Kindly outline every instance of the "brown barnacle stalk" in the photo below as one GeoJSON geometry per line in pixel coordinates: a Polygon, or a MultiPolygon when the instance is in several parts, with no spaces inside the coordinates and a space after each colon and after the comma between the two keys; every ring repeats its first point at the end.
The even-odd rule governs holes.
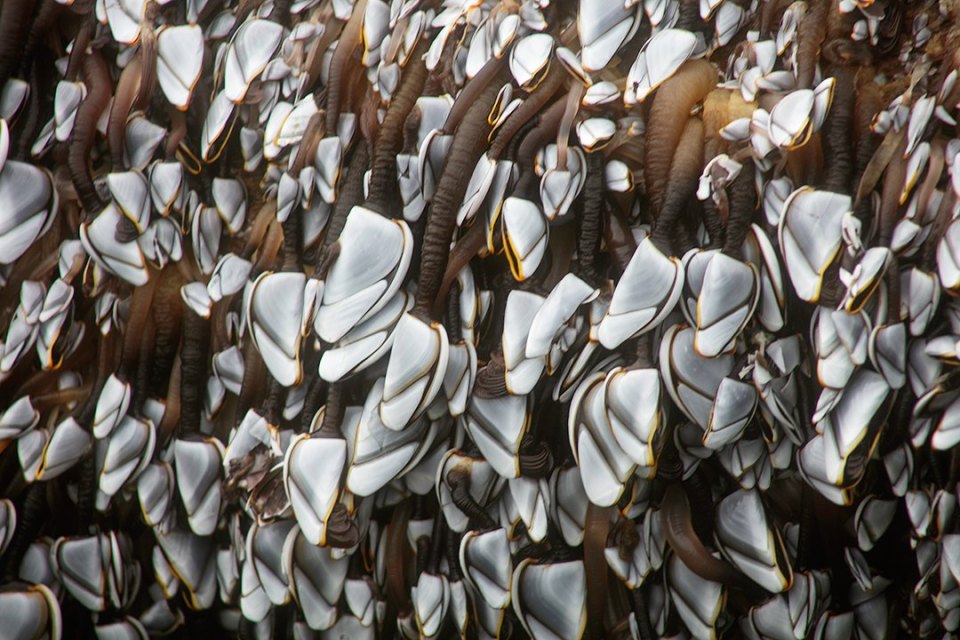
{"type": "MultiPolygon", "coordinates": [[[[180,418],[177,437],[181,439],[200,433],[204,389],[210,357],[211,328],[209,319],[202,317],[188,305],[177,299],[181,307],[180,314],[182,325],[179,356],[181,381],[179,398],[180,410],[180,418]]],[[[196,278],[190,276],[183,278],[188,281],[196,278]]]]}
{"type": "Polygon", "coordinates": [[[330,64],[330,69],[327,87],[326,131],[332,132],[337,130],[341,109],[341,104],[345,75],[347,71],[348,61],[352,58],[357,45],[361,43],[363,22],[367,0],[360,0],[353,6],[353,13],[344,27],[334,51],[330,64]]]}
{"type": "Polygon", "coordinates": [[[853,136],[854,111],[856,96],[854,91],[856,83],[856,69],[849,66],[838,66],[832,71],[835,82],[834,93],[831,107],[827,115],[820,135],[823,144],[824,170],[825,175],[823,185],[826,190],[839,193],[851,193],[855,167],[853,136]]]}
{"type": "MultiPolygon", "coordinates": [[[[318,429],[310,435],[315,438],[329,438],[342,439],[343,435],[340,428],[346,407],[346,385],[342,382],[335,382],[327,386],[326,402],[323,409],[323,415],[318,429]]],[[[326,535],[326,541],[329,546],[341,548],[351,548],[360,542],[360,530],[343,503],[336,503],[327,522],[326,535]]]]}
{"type": "Polygon", "coordinates": [[[758,204],[754,178],[755,170],[753,162],[748,160],[742,167],[737,177],[731,186],[730,207],[730,216],[727,222],[725,238],[722,250],[724,254],[741,260],[741,250],[758,204]]]}
{"type": "Polygon", "coordinates": [[[601,284],[602,277],[595,262],[600,250],[603,224],[602,220],[605,196],[604,159],[602,153],[595,152],[586,154],[586,174],[580,207],[577,238],[577,253],[580,275],[585,281],[594,286],[601,284]]]}
{"type": "Polygon", "coordinates": [[[428,73],[423,58],[427,48],[424,40],[415,49],[403,70],[400,87],[392,98],[382,121],[369,164],[371,173],[368,197],[366,201],[367,207],[384,214],[394,212],[398,214],[395,196],[397,190],[396,171],[396,157],[402,148],[405,123],[420,96],[426,82],[428,73]]]}
{"type": "Polygon", "coordinates": [[[408,581],[409,547],[407,540],[408,525],[411,517],[411,501],[404,501],[399,507],[395,509],[385,530],[385,563],[387,568],[385,586],[387,606],[387,612],[384,618],[387,622],[386,634],[391,635],[389,625],[399,617],[410,615],[411,605],[409,599],[408,581]]]}
{"type": "Polygon", "coordinates": [[[0,4],[0,89],[4,86],[9,78],[16,72],[23,52],[23,46],[29,33],[29,27],[33,14],[35,0],[8,0],[0,4]]]}
{"type": "Polygon", "coordinates": [[[678,141],[669,170],[670,175],[665,195],[659,208],[651,238],[660,251],[668,255],[672,253],[671,249],[673,234],[690,198],[696,189],[703,164],[703,149],[704,129],[702,121],[694,117],[689,117],[678,141]]]}
{"type": "Polygon", "coordinates": [[[363,202],[363,181],[369,158],[367,145],[360,144],[354,146],[351,152],[346,166],[339,179],[337,198],[334,204],[323,242],[323,250],[319,252],[318,277],[324,277],[339,249],[336,243],[345,225],[347,216],[353,207],[363,202]]]}
{"type": "MultiPolygon", "coordinates": [[[[557,132],[566,113],[568,101],[557,100],[546,106],[562,85],[567,74],[554,62],[542,81],[531,93],[509,116],[503,124],[491,132],[494,137],[487,154],[490,160],[499,160],[507,151],[516,138],[533,119],[539,117],[537,124],[525,134],[516,151],[516,162],[521,174],[520,181],[514,190],[517,194],[525,196],[534,188],[534,163],[537,152],[557,136],[557,132]]],[[[483,224],[473,224],[459,239],[450,251],[446,268],[438,294],[438,303],[446,298],[451,285],[465,266],[487,245],[487,230],[483,224]]],[[[442,307],[438,306],[434,308],[437,314],[442,313],[442,307]]]]}
{"type": "Polygon", "coordinates": [[[526,124],[543,111],[556,92],[562,87],[567,74],[559,62],[552,62],[544,78],[531,93],[506,120],[503,124],[491,132],[493,136],[490,147],[487,153],[491,160],[499,160],[510,144],[526,124]]]}
{"type": "Polygon", "coordinates": [[[677,484],[671,484],[664,493],[659,514],[667,542],[687,567],[702,578],[729,586],[748,587],[752,585],[747,578],[725,560],[717,558],[708,551],[694,529],[689,500],[683,488],[677,484]]]}
{"type": "Polygon", "coordinates": [[[622,274],[636,250],[636,242],[629,222],[624,214],[613,209],[606,218],[603,228],[603,244],[617,273],[622,274]]]}
{"type": "MultiPolygon", "coordinates": [[[[893,231],[899,219],[899,213],[904,182],[906,177],[907,163],[903,155],[906,145],[905,137],[898,146],[894,155],[885,172],[879,210],[877,216],[877,246],[889,247],[893,236],[893,231]]],[[[885,276],[887,287],[887,305],[890,321],[894,322],[900,319],[901,312],[900,279],[900,271],[896,254],[892,252],[885,276]]]]}
{"type": "Polygon", "coordinates": [[[90,157],[94,144],[97,131],[97,122],[109,102],[111,95],[111,82],[106,65],[99,51],[95,50],[84,56],[81,69],[83,80],[87,88],[88,93],[78,109],[72,134],[68,149],[67,160],[68,169],[71,179],[85,211],[87,221],[91,219],[102,209],[103,204],[94,184],[90,166],[90,157]]]}
{"type": "Polygon", "coordinates": [[[449,258],[449,246],[456,224],[456,213],[463,199],[472,170],[483,151],[490,128],[488,116],[500,90],[502,74],[500,61],[494,59],[466,86],[454,105],[444,126],[445,131],[456,130],[443,171],[429,209],[421,253],[420,272],[414,312],[423,319],[434,319],[435,304],[444,309],[438,296],[449,258]]]}
{"type": "Polygon", "coordinates": [[[152,306],[156,285],[156,277],[151,277],[145,285],[134,289],[131,295],[130,314],[124,330],[121,361],[118,373],[123,380],[131,384],[136,397],[133,404],[135,410],[141,405],[146,391],[146,381],[148,377],[150,355],[155,329],[152,320],[152,306]]]}
{"type": "Polygon", "coordinates": [[[705,60],[693,60],[684,64],[674,76],[662,84],[654,97],[647,120],[644,162],[644,173],[647,193],[652,203],[654,212],[661,212],[674,157],[674,150],[677,150],[689,124],[680,114],[687,114],[713,90],[718,80],[718,72],[712,64],[705,60]]]}
{"type": "Polygon", "coordinates": [[[449,472],[446,479],[451,491],[451,498],[456,506],[471,519],[473,527],[479,527],[486,530],[497,528],[497,523],[475,500],[469,490],[471,482],[470,474],[465,469],[458,467],[449,472]]]}
{"type": "MultiPolygon", "coordinates": [[[[953,189],[947,189],[940,202],[931,224],[931,229],[922,249],[920,267],[930,272],[936,270],[936,256],[937,248],[947,228],[952,221],[952,212],[956,198],[956,194],[953,189]]],[[[917,210],[922,212],[926,210],[935,191],[945,165],[945,143],[942,137],[936,137],[932,144],[928,170],[917,196],[917,210]]]]}
{"type": "Polygon", "coordinates": [[[586,593],[587,607],[587,638],[599,639],[604,637],[604,613],[607,607],[608,580],[608,568],[605,552],[610,526],[612,507],[599,507],[591,503],[587,507],[584,525],[583,558],[587,589],[586,593]]]}
{"type": "Polygon", "coordinates": [[[157,280],[150,307],[151,319],[154,335],[152,352],[149,358],[144,358],[150,365],[149,381],[147,392],[156,397],[167,396],[168,382],[177,355],[181,332],[181,317],[183,307],[180,296],[180,288],[183,283],[180,272],[175,269],[164,269],[157,276],[157,280]]]}
{"type": "Polygon", "coordinates": [[[121,170],[123,162],[124,141],[127,119],[137,96],[143,76],[143,68],[142,55],[138,55],[131,60],[121,73],[117,86],[108,121],[107,134],[111,157],[115,170],[121,170]]]}
{"type": "Polygon", "coordinates": [[[828,17],[830,6],[829,0],[811,0],[797,28],[797,44],[796,63],[797,89],[812,88],[821,47],[826,37],[829,22],[828,17]]]}
{"type": "MultiPolygon", "coordinates": [[[[313,91],[322,74],[323,64],[326,52],[341,34],[345,24],[333,19],[333,13],[332,4],[321,7],[315,19],[324,25],[324,33],[314,41],[306,55],[304,66],[306,77],[303,87],[305,92],[313,91]]],[[[207,7],[215,3],[208,3],[207,7]]]]}

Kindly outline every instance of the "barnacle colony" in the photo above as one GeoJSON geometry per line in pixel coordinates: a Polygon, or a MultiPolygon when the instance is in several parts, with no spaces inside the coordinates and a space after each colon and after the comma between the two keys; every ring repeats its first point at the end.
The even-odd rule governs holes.
{"type": "Polygon", "coordinates": [[[960,138],[958,134],[960,7],[952,1],[528,0],[5,0],[0,15],[0,636],[15,638],[196,636],[287,637],[633,637],[866,638],[954,636],[960,627],[960,448],[960,222],[960,138]]]}

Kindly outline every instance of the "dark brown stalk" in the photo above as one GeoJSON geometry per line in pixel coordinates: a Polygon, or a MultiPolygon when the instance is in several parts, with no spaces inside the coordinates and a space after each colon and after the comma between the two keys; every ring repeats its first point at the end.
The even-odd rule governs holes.
{"type": "Polygon", "coordinates": [[[88,16],[82,23],[80,28],[76,36],[73,41],[71,50],[68,59],[68,64],[64,79],[70,81],[74,81],[81,72],[82,63],[86,56],[86,51],[90,44],[93,30],[92,21],[88,16]]]}
{"type": "MultiPolygon", "coordinates": [[[[324,248],[332,247],[337,241],[344,227],[347,215],[353,207],[363,202],[363,176],[367,168],[369,156],[366,145],[359,144],[354,147],[344,175],[342,175],[336,199],[323,242],[324,248]]],[[[326,251],[320,253],[322,260],[326,251]]]]}
{"type": "Polygon", "coordinates": [[[601,153],[588,153],[587,158],[586,175],[581,202],[581,215],[579,221],[577,239],[577,254],[581,277],[592,286],[600,285],[601,277],[596,268],[596,259],[600,249],[605,186],[604,169],[605,163],[601,153]]]}
{"type": "Polygon", "coordinates": [[[33,55],[42,40],[52,28],[56,25],[65,6],[54,0],[42,0],[31,25],[23,49],[24,58],[22,62],[21,70],[30,65],[34,62],[33,55]]]}
{"type": "Polygon", "coordinates": [[[127,120],[137,94],[142,78],[142,68],[141,55],[133,58],[121,73],[117,86],[108,121],[107,134],[113,166],[115,170],[122,170],[125,135],[127,120]]]}
{"type": "Polygon", "coordinates": [[[584,527],[583,558],[586,581],[587,623],[587,637],[596,640],[604,637],[604,613],[606,609],[608,588],[607,579],[608,565],[604,554],[609,530],[610,507],[602,508],[590,503],[587,508],[584,527]]]}
{"type": "Polygon", "coordinates": [[[811,88],[820,54],[820,50],[826,36],[828,24],[828,18],[829,0],[814,0],[808,4],[808,9],[799,23],[797,30],[797,89],[811,88]]]}
{"type": "Polygon", "coordinates": [[[181,399],[180,394],[182,373],[179,353],[175,351],[164,396],[164,413],[160,423],[157,428],[157,445],[161,450],[175,437],[181,413],[181,399]]]}
{"type": "Polygon", "coordinates": [[[939,207],[933,221],[930,233],[925,243],[921,266],[928,271],[932,271],[936,269],[936,255],[940,240],[943,236],[953,219],[952,216],[953,207],[956,200],[956,196],[952,189],[948,189],[946,194],[942,199],[939,207]]]}
{"type": "Polygon", "coordinates": [[[334,51],[331,61],[327,89],[326,132],[336,132],[341,109],[340,105],[343,80],[346,73],[346,67],[353,55],[354,50],[361,40],[363,19],[365,11],[367,0],[358,0],[353,9],[353,13],[344,27],[334,51]]]}
{"type": "Polygon", "coordinates": [[[19,507],[17,515],[17,524],[8,548],[2,556],[2,569],[0,573],[6,583],[18,576],[21,563],[28,549],[42,530],[46,520],[43,516],[46,509],[46,483],[35,483],[29,486],[23,502],[19,507]]]}
{"type": "Polygon", "coordinates": [[[154,348],[150,360],[149,393],[157,397],[164,397],[167,391],[172,368],[177,355],[180,342],[182,303],[180,296],[180,286],[184,283],[176,269],[165,269],[158,276],[158,280],[151,307],[155,332],[154,348]]]}
{"type": "Polygon", "coordinates": [[[132,376],[141,357],[141,343],[143,335],[144,327],[151,312],[152,302],[154,296],[156,277],[151,277],[146,285],[135,288],[131,296],[130,315],[124,332],[121,370],[128,380],[132,376]]]}
{"type": "Polygon", "coordinates": [[[760,33],[763,38],[770,38],[772,32],[773,26],[777,24],[784,10],[789,4],[791,0],[770,0],[762,4],[760,10],[760,33]]]}
{"type": "Polygon", "coordinates": [[[660,516],[667,541],[672,549],[689,569],[704,579],[731,586],[746,586],[750,584],[743,575],[727,562],[713,556],[705,547],[693,529],[689,502],[683,488],[673,483],[666,490],[661,506],[660,516]]]}
{"type": "Polygon", "coordinates": [[[675,228],[685,208],[690,197],[695,192],[703,164],[703,140],[704,130],[702,122],[697,118],[690,117],[687,121],[677,144],[672,163],[669,168],[669,181],[660,211],[655,223],[652,239],[659,249],[666,254],[670,254],[671,240],[675,228]]]}
{"type": "Polygon", "coordinates": [[[152,99],[157,83],[156,77],[157,53],[158,46],[156,33],[153,28],[153,23],[158,6],[154,0],[147,0],[140,40],[138,56],[141,62],[141,76],[133,107],[138,110],[146,108],[152,99]]]}
{"type": "MultiPolygon", "coordinates": [[[[437,296],[448,261],[449,246],[456,224],[456,213],[463,199],[472,170],[484,149],[490,129],[487,116],[500,90],[499,73],[498,80],[489,82],[477,98],[471,101],[474,106],[466,115],[456,133],[445,164],[444,169],[429,209],[421,256],[419,285],[416,298],[415,311],[424,318],[433,318],[432,310],[435,303],[440,303],[437,296]]],[[[474,82],[479,80],[479,73],[474,82]]]]}
{"type": "MultiPolygon", "coordinates": [[[[442,132],[451,134],[458,130],[467,115],[474,112],[475,107],[479,108],[478,101],[487,91],[494,79],[500,76],[502,65],[502,61],[494,58],[487,62],[471,81],[467,83],[463,89],[457,96],[442,127],[442,132]]],[[[496,100],[492,100],[483,113],[484,122],[488,124],[487,118],[496,100]]],[[[489,134],[489,126],[484,133],[483,139],[486,140],[489,134]]],[[[495,95],[499,92],[499,86],[495,95]]]]}
{"type": "Polygon", "coordinates": [[[906,138],[902,138],[894,153],[890,162],[887,166],[885,171],[877,226],[877,238],[878,246],[888,246],[892,237],[893,230],[897,223],[901,192],[905,181],[906,171],[906,162],[903,157],[903,152],[906,146],[906,138]]]}
{"type": "Polygon", "coordinates": [[[252,343],[248,341],[244,345],[242,349],[244,364],[244,374],[240,392],[238,398],[237,405],[242,408],[250,407],[255,405],[257,397],[263,388],[266,374],[265,365],[262,358],[252,343]]]}
{"type": "Polygon", "coordinates": [[[271,20],[289,28],[290,24],[290,16],[291,0],[275,0],[270,16],[271,20]]]}
{"type": "Polygon", "coordinates": [[[338,503],[334,507],[327,522],[326,535],[325,543],[331,547],[345,549],[354,547],[360,542],[360,537],[359,530],[355,522],[351,517],[347,509],[342,503],[338,503]]]}
{"type": "Polygon", "coordinates": [[[754,177],[755,171],[753,161],[747,160],[731,186],[730,211],[726,232],[726,237],[722,252],[729,256],[740,259],[742,247],[754,216],[757,205],[757,197],[754,177]]]}
{"type": "Polygon", "coordinates": [[[144,401],[148,396],[149,382],[150,384],[151,356],[155,345],[156,329],[152,316],[148,315],[144,324],[138,347],[138,358],[133,385],[133,396],[131,404],[133,414],[139,414],[144,401]]]}
{"type": "Polygon", "coordinates": [[[305,398],[304,405],[301,415],[300,433],[308,433],[312,424],[313,418],[327,392],[327,385],[324,380],[318,376],[313,376],[310,380],[307,394],[305,398]]]}
{"type": "Polygon", "coordinates": [[[487,153],[490,160],[498,160],[516,135],[520,132],[524,125],[537,115],[543,112],[544,107],[562,86],[567,75],[565,71],[557,61],[553,61],[546,77],[537,87],[508,117],[495,133],[494,139],[487,153]]]}
{"type": "Polygon", "coordinates": [[[542,441],[532,442],[529,431],[522,445],[518,458],[520,474],[524,477],[536,479],[544,479],[548,478],[553,468],[549,447],[542,441]]]}
{"type": "Polygon", "coordinates": [[[181,351],[181,414],[179,434],[181,438],[199,433],[200,429],[203,393],[208,359],[209,327],[208,322],[188,307],[183,310],[184,327],[181,351]]]}
{"type": "Polygon", "coordinates": [[[118,341],[111,334],[101,340],[98,355],[96,378],[91,392],[85,403],[79,407],[75,414],[76,421],[89,432],[92,428],[92,422],[100,394],[107,379],[115,369],[115,359],[118,341]]]}
{"type": "Polygon", "coordinates": [[[29,26],[33,16],[34,0],[5,0],[0,6],[0,88],[2,88],[17,69],[23,52],[23,46],[29,33],[29,26]]]}
{"type": "MultiPolygon", "coordinates": [[[[671,161],[684,133],[688,121],[683,117],[714,88],[718,79],[717,69],[707,60],[695,60],[686,62],[675,75],[661,86],[654,97],[647,124],[644,160],[644,172],[647,191],[656,213],[661,210],[665,196],[665,188],[671,175],[671,161]]],[[[701,142],[701,156],[703,151],[701,142]]]]}
{"type": "Polygon", "coordinates": [[[87,220],[91,219],[101,211],[103,204],[95,188],[90,167],[90,157],[94,144],[97,131],[96,125],[110,98],[111,83],[107,67],[98,51],[94,51],[83,59],[82,74],[88,93],[78,109],[68,151],[67,163],[70,176],[85,211],[87,220]]]}
{"type": "Polygon", "coordinates": [[[833,101],[823,127],[822,140],[824,148],[825,174],[824,188],[829,191],[849,194],[852,190],[853,174],[855,167],[853,137],[854,104],[856,97],[854,92],[855,82],[855,70],[850,67],[839,67],[834,70],[836,81],[833,101]]]}
{"type": "Polygon", "coordinates": [[[80,387],[73,387],[49,392],[41,395],[33,396],[30,398],[30,402],[38,411],[45,411],[57,406],[62,405],[79,402],[88,398],[92,389],[89,385],[80,387]]]}
{"type": "Polygon", "coordinates": [[[532,170],[537,152],[555,138],[558,129],[564,114],[566,105],[564,100],[558,100],[551,105],[542,112],[538,124],[526,134],[517,149],[516,162],[522,173],[526,174],[528,170],[532,170]]]}
{"type": "Polygon", "coordinates": [[[388,621],[394,620],[399,616],[408,615],[410,607],[408,599],[406,573],[408,551],[407,546],[407,530],[411,512],[411,501],[405,500],[399,507],[395,509],[385,532],[387,538],[386,543],[385,559],[387,567],[386,576],[387,614],[384,618],[388,621]]]}
{"type": "Polygon", "coordinates": [[[301,271],[302,257],[301,253],[303,241],[302,236],[302,212],[299,206],[295,206],[281,226],[283,231],[283,254],[282,271],[301,271]]]}
{"type": "Polygon", "coordinates": [[[617,273],[622,274],[636,250],[636,243],[630,225],[618,213],[612,212],[607,216],[607,223],[603,225],[604,243],[617,273]]]}
{"type": "Polygon", "coordinates": [[[317,147],[325,133],[325,113],[321,110],[312,115],[306,127],[294,160],[288,171],[292,176],[298,176],[308,162],[312,164],[314,159],[317,147]]]}
{"type": "Polygon", "coordinates": [[[343,438],[340,428],[343,418],[346,406],[344,395],[343,383],[339,382],[335,382],[330,384],[327,388],[327,394],[323,418],[320,427],[314,434],[319,437],[336,438],[343,438]]]}
{"type": "Polygon", "coordinates": [[[473,521],[475,526],[479,525],[484,529],[491,529],[497,527],[496,523],[484,509],[475,500],[469,491],[471,479],[468,473],[462,469],[456,467],[447,475],[447,482],[451,491],[451,497],[457,507],[473,521]]]}
{"type": "Polygon", "coordinates": [[[399,89],[392,98],[381,125],[370,163],[371,175],[366,206],[371,209],[390,217],[399,217],[400,209],[397,205],[398,199],[393,198],[397,191],[397,173],[396,156],[401,150],[403,142],[404,125],[408,116],[422,92],[427,76],[427,70],[422,57],[426,50],[426,42],[421,42],[416,48],[404,70],[399,89]]]}
{"type": "MultiPolygon", "coordinates": [[[[438,301],[446,299],[450,290],[458,275],[469,263],[486,245],[486,226],[476,221],[459,239],[450,251],[444,276],[438,291],[438,301]]],[[[435,306],[434,312],[437,317],[443,312],[442,307],[435,306]]]]}
{"type": "Polygon", "coordinates": [[[165,158],[169,161],[175,159],[179,148],[187,133],[187,121],[185,112],[181,111],[170,105],[167,110],[169,115],[170,123],[170,129],[164,147],[165,158]]]}

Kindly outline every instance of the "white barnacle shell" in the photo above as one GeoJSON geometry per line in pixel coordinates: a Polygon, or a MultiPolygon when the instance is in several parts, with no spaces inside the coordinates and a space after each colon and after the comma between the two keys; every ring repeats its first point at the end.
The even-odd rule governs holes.
{"type": "Polygon", "coordinates": [[[692,56],[697,44],[697,37],[689,31],[682,29],[665,29],[658,32],[644,45],[630,69],[627,78],[627,86],[624,93],[624,101],[627,106],[643,102],[647,96],[675,73],[683,63],[692,56]]]}
{"type": "Polygon", "coordinates": [[[190,104],[193,91],[199,80],[202,68],[204,47],[203,34],[199,25],[178,25],[159,28],[157,34],[157,80],[168,101],[179,110],[186,110],[190,104]]]}
{"type": "Polygon", "coordinates": [[[819,300],[824,274],[840,250],[842,239],[842,227],[844,215],[850,210],[851,202],[849,196],[823,191],[818,191],[808,187],[802,187],[792,193],[784,203],[778,233],[785,266],[799,297],[803,300],[813,303],[819,300]]]}
{"type": "Polygon", "coordinates": [[[12,264],[41,236],[49,230],[57,213],[59,205],[59,195],[54,187],[52,175],[47,171],[22,162],[7,159],[0,174],[0,264],[12,264]]]}

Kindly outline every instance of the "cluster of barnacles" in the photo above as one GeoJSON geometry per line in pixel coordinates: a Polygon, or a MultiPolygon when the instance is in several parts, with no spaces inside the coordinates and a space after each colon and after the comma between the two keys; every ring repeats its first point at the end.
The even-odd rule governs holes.
{"type": "Polygon", "coordinates": [[[960,630],[960,384],[960,139],[958,135],[960,7],[931,0],[752,0],[5,0],[0,12],[0,636],[15,638],[194,636],[284,637],[797,638],[935,637],[960,630]]]}

